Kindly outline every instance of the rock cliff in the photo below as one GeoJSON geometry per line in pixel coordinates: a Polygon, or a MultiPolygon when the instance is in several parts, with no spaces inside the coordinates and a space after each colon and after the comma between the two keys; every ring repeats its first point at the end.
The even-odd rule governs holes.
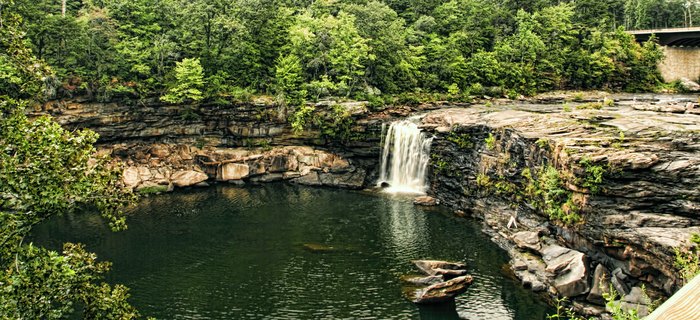
{"type": "MultiPolygon", "coordinates": [[[[433,162],[432,193],[446,204],[484,220],[494,240],[510,251],[514,274],[535,291],[549,290],[552,295],[586,298],[587,293],[593,294],[588,302],[601,304],[598,282],[591,274],[612,274],[612,281],[622,294],[630,294],[631,290],[644,284],[652,296],[671,295],[682,283],[673,265],[676,248],[687,246],[691,233],[700,233],[700,118],[697,100],[682,99],[670,101],[648,100],[630,100],[547,104],[528,103],[444,109],[428,113],[423,119],[423,127],[438,136],[433,145],[433,162]]],[[[600,308],[589,313],[600,313],[600,308]]]]}
{"type": "Polygon", "coordinates": [[[155,100],[132,104],[90,102],[78,100],[52,101],[35,110],[35,114],[50,114],[61,124],[70,128],[88,128],[100,134],[99,146],[126,163],[123,179],[126,185],[142,192],[170,191],[175,187],[202,186],[214,181],[239,183],[244,182],[264,182],[287,180],[302,184],[331,186],[356,189],[367,185],[375,173],[382,121],[370,118],[365,103],[341,103],[352,115],[354,139],[341,143],[322,138],[317,130],[312,129],[299,134],[293,133],[285,118],[280,116],[281,107],[269,101],[263,100],[226,106],[212,105],[171,106],[162,104],[155,100]]]}

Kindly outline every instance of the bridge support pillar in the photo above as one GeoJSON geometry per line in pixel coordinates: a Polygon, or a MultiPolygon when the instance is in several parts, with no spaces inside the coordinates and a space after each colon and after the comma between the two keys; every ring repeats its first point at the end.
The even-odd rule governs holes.
{"type": "Polygon", "coordinates": [[[666,82],[670,82],[684,78],[694,81],[700,80],[700,47],[677,47],[663,46],[665,56],[664,60],[659,65],[659,69],[663,78],[666,82]]]}

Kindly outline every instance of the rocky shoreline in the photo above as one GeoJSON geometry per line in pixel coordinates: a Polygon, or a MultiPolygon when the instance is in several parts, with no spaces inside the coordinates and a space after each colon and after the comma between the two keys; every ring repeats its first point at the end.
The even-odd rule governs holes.
{"type": "Polygon", "coordinates": [[[423,113],[422,127],[437,136],[433,143],[429,194],[461,215],[468,215],[484,222],[484,231],[511,255],[511,270],[523,285],[551,297],[570,296],[579,312],[596,316],[604,313],[599,280],[605,274],[610,284],[625,295],[621,303],[633,306],[649,303],[639,292],[643,284],[652,300],[669,296],[683,284],[673,266],[675,248],[687,246],[690,234],[700,232],[700,108],[696,97],[606,95],[596,93],[580,97],[545,95],[523,101],[491,100],[482,103],[456,105],[445,103],[391,107],[379,112],[369,112],[363,103],[348,103],[345,107],[352,111],[354,139],[341,143],[321,139],[318,131],[310,130],[297,136],[278,114],[280,108],[267,100],[230,106],[169,106],[150,101],[139,105],[104,104],[81,101],[53,101],[36,110],[36,114],[51,114],[67,128],[90,128],[101,135],[99,147],[125,163],[124,184],[141,192],[165,192],[177,187],[205,186],[212,182],[259,183],[282,180],[308,185],[360,189],[376,183],[382,124],[411,114],[423,113]],[[537,182],[551,175],[557,190],[550,190],[537,182]],[[547,191],[560,192],[558,198],[547,198],[547,191]]]}

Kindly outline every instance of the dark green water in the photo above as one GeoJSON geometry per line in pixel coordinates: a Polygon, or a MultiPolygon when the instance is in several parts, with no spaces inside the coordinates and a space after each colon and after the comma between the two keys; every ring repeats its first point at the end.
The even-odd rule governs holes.
{"type": "Polygon", "coordinates": [[[508,257],[479,231],[477,222],[453,218],[438,209],[424,210],[414,207],[409,198],[278,184],[243,188],[219,186],[206,189],[191,190],[144,199],[129,219],[129,231],[110,233],[98,217],[91,215],[73,215],[58,218],[37,228],[36,241],[57,249],[65,241],[81,242],[101,257],[114,263],[109,281],[126,284],[131,289],[131,302],[145,314],[162,319],[457,319],[544,319],[548,310],[544,303],[504,275],[501,270],[508,257]],[[474,285],[452,305],[420,308],[402,298],[400,276],[413,270],[410,260],[427,258],[467,262],[474,279],[474,285]],[[325,253],[312,252],[304,249],[305,242],[332,246],[338,250],[325,253]]]}

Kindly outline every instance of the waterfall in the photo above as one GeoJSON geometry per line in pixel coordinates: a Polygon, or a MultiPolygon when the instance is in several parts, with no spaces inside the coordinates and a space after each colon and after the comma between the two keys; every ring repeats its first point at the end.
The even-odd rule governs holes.
{"type": "Polygon", "coordinates": [[[383,140],[383,148],[381,156],[381,171],[378,186],[386,184],[390,185],[385,190],[392,193],[415,193],[420,194],[425,193],[427,186],[426,178],[428,165],[430,156],[430,148],[432,139],[420,130],[417,123],[419,118],[415,117],[406,120],[396,121],[390,125],[383,140]]]}

